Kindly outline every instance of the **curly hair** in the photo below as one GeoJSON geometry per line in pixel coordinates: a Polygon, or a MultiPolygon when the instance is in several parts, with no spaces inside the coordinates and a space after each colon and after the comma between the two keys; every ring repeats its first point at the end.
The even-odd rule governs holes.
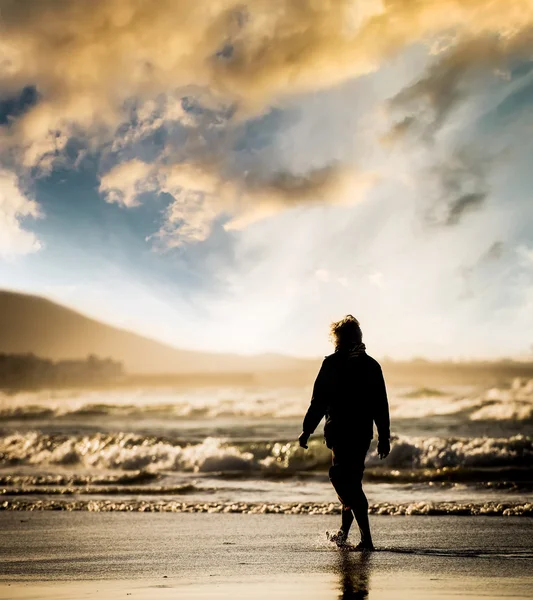
{"type": "Polygon", "coordinates": [[[342,319],[331,324],[330,331],[330,336],[336,347],[354,344],[358,344],[362,342],[362,331],[359,322],[353,315],[349,314],[342,319]]]}

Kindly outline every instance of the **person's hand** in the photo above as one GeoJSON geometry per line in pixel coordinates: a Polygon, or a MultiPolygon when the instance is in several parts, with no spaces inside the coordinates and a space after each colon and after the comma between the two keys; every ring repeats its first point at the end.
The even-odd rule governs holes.
{"type": "Polygon", "coordinates": [[[381,460],[385,458],[389,455],[390,451],[390,443],[389,439],[379,439],[378,441],[377,452],[381,460]]]}
{"type": "Polygon", "coordinates": [[[304,432],[302,432],[299,437],[298,439],[300,447],[306,449],[308,448],[308,444],[307,446],[309,436],[304,432]]]}

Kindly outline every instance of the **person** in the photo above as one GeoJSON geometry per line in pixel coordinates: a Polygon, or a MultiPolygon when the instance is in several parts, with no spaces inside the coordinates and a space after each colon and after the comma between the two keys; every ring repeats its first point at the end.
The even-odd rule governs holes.
{"type": "Polygon", "coordinates": [[[342,504],[342,513],[341,527],[337,533],[326,535],[339,546],[345,546],[354,517],[359,528],[362,541],[355,548],[361,550],[374,550],[368,515],[368,502],[362,487],[365,458],[373,436],[373,424],[376,424],[378,435],[377,453],[382,460],[390,453],[390,419],[385,381],[379,363],[367,354],[359,321],[350,314],[341,320],[331,325],[331,336],[335,344],[335,353],[325,357],[315,382],[311,401],[303,422],[303,430],[299,438],[300,447],[306,448],[310,437],[325,415],[324,437],[327,447],[332,450],[332,465],[329,471],[329,478],[342,504]]]}

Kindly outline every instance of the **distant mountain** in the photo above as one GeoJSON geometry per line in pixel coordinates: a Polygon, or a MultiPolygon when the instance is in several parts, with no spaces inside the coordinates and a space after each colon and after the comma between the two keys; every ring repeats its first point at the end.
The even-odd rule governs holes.
{"type": "Polygon", "coordinates": [[[175,348],[137,334],[102,323],[41,297],[0,290],[0,352],[16,354],[23,353],[33,353],[37,356],[54,360],[73,359],[85,359],[90,353],[100,357],[109,357],[122,362],[127,372],[141,374],[170,373],[249,373],[269,371],[286,371],[305,368],[314,362],[275,355],[244,356],[191,351],[175,348]]]}
{"type": "MultiPolygon", "coordinates": [[[[321,360],[301,359],[273,354],[253,356],[201,352],[178,349],[131,332],[108,325],[82,315],[75,311],[40,297],[0,290],[0,353],[14,354],[33,353],[39,357],[53,360],[86,359],[91,353],[100,358],[111,358],[122,363],[127,373],[144,377],[165,374],[171,376],[214,374],[214,381],[219,381],[221,375],[231,382],[235,374],[252,375],[255,382],[283,384],[310,385],[316,375],[321,360]]],[[[436,386],[448,383],[490,385],[517,377],[533,380],[533,362],[501,360],[491,361],[466,361],[462,362],[413,360],[409,361],[382,360],[382,365],[387,383],[406,386],[436,386]]],[[[157,377],[154,382],[173,384],[174,379],[157,377]]]]}

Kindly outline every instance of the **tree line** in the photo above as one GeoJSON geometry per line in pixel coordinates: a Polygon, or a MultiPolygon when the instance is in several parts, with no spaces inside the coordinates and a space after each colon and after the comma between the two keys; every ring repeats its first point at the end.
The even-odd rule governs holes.
{"type": "Polygon", "coordinates": [[[119,380],[124,376],[123,364],[110,358],[100,358],[92,354],[81,360],[65,360],[55,361],[37,356],[31,353],[25,354],[12,354],[0,353],[0,388],[28,388],[48,386],[55,387],[74,385],[85,385],[107,383],[119,380]]]}

